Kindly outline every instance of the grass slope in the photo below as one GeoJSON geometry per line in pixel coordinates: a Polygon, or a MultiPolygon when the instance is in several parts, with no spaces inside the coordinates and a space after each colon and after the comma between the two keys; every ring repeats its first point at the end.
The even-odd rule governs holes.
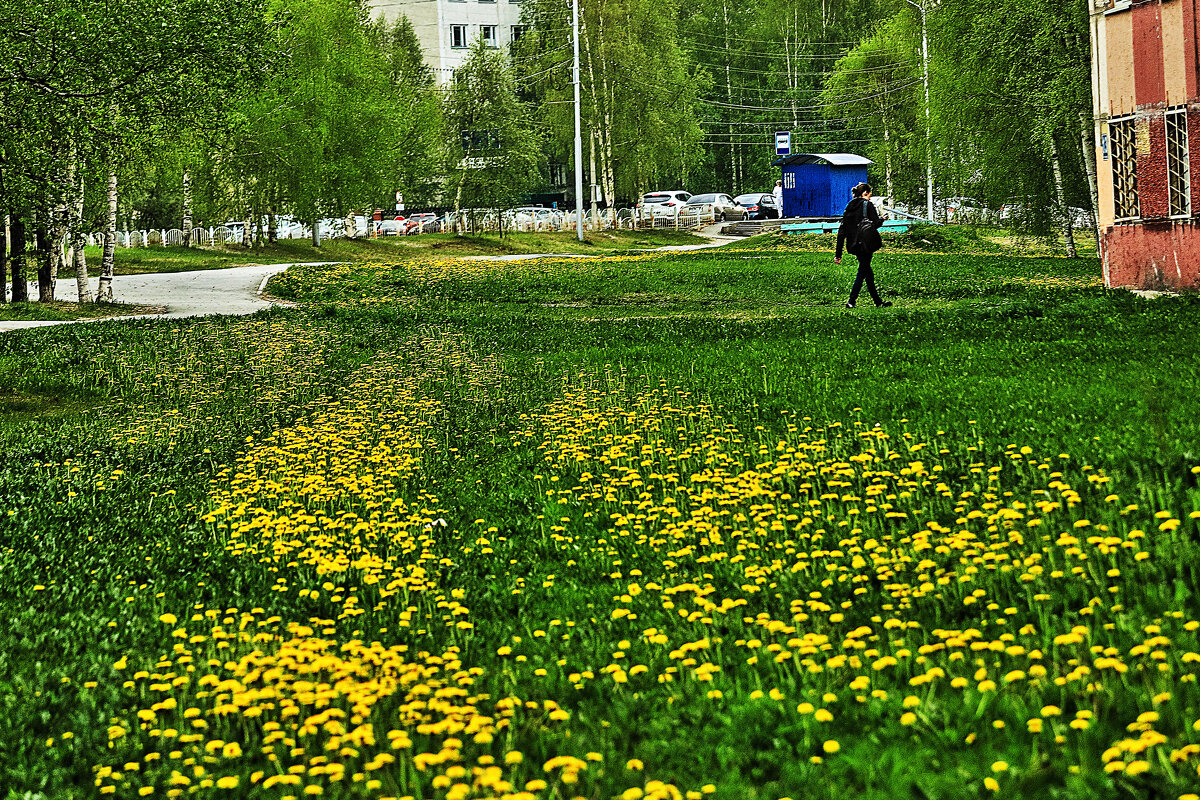
{"type": "Polygon", "coordinates": [[[116,323],[9,334],[0,343],[0,629],[0,786],[50,797],[137,796],[654,797],[1180,797],[1196,791],[1200,732],[1197,487],[1200,355],[1186,345],[1200,315],[1196,297],[1145,300],[1099,287],[1095,260],[885,253],[876,270],[893,309],[841,308],[853,270],[822,253],[743,251],[503,263],[434,258],[290,270],[271,287],[306,306],[235,319],[116,323]]]}

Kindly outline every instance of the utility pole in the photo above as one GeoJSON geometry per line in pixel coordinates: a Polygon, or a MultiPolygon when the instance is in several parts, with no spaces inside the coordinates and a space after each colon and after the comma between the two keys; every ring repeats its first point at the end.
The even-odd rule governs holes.
{"type": "Polygon", "coordinates": [[[922,41],[922,51],[926,132],[926,195],[927,217],[929,221],[934,221],[933,174],[933,163],[930,102],[929,54],[928,45],[927,14],[925,4],[930,0],[924,0],[919,4],[913,0],[905,0],[911,5],[918,9],[921,15],[922,41]]]}
{"type": "Polygon", "coordinates": [[[573,0],[572,5],[573,76],[574,104],[574,147],[576,226],[578,240],[583,242],[583,180],[581,120],[580,55],[579,0],[573,0]]]}

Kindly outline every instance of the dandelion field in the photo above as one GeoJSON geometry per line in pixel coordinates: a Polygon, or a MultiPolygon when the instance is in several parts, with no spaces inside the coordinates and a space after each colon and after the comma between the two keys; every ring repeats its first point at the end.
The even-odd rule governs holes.
{"type": "Polygon", "coordinates": [[[841,309],[851,270],[820,254],[741,251],[496,263],[467,260],[296,268],[273,281],[271,290],[304,306],[237,319],[99,324],[12,334],[0,340],[0,668],[0,797],[539,798],[1195,798],[1200,791],[1200,410],[1195,298],[1144,300],[1097,286],[1095,263],[1046,258],[884,254],[878,276],[895,309],[841,309]]]}

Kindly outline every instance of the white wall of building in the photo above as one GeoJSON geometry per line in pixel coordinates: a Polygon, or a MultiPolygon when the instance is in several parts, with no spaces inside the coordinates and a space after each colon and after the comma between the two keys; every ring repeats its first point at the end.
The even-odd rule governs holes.
{"type": "Polygon", "coordinates": [[[494,26],[496,47],[506,48],[512,40],[514,27],[520,25],[521,4],[512,0],[494,0],[488,3],[477,0],[371,0],[370,5],[373,18],[383,17],[390,22],[403,14],[412,22],[423,51],[426,65],[433,70],[438,82],[447,82],[454,70],[461,66],[467,57],[469,45],[481,35],[484,26],[494,26]],[[466,36],[462,47],[455,47],[452,39],[454,26],[464,26],[466,36]]]}

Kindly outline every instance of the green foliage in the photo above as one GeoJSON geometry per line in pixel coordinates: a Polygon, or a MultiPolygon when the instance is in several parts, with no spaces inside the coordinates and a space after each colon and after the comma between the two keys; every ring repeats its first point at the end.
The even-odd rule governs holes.
{"type": "Polygon", "coordinates": [[[0,207],[47,212],[63,199],[67,190],[60,178],[70,151],[95,163],[139,160],[138,148],[170,139],[221,110],[223,98],[271,68],[270,54],[263,46],[268,31],[262,0],[188,0],[167,4],[154,0],[123,0],[98,5],[74,0],[5,0],[0,5],[0,167],[0,207]],[[116,151],[123,151],[123,159],[110,158],[116,151]]]}
{"type": "MultiPolygon", "coordinates": [[[[703,159],[700,94],[707,82],[680,40],[677,14],[684,13],[674,0],[608,0],[581,6],[581,112],[588,183],[598,185],[609,204],[634,201],[645,191],[690,184],[703,159]]],[[[514,50],[525,91],[538,106],[547,128],[547,140],[553,160],[565,165],[573,163],[573,95],[562,53],[570,51],[570,32],[556,4],[542,0],[523,6],[523,19],[530,29],[514,50]]]]}
{"type": "MultiPolygon", "coordinates": [[[[1081,124],[1091,139],[1090,35],[1085,4],[1032,4],[1009,0],[986,5],[956,0],[944,0],[930,16],[936,135],[942,144],[937,159],[941,194],[971,195],[995,205],[1012,200],[1044,211],[1054,205],[1054,187],[1051,177],[1051,139],[1063,154],[1061,165],[1065,175],[1068,205],[1090,207],[1083,160],[1091,155],[1080,151],[1081,124]]],[[[1032,225],[1046,225],[1050,215],[1042,213],[1029,217],[1032,225]]]]}
{"type": "Polygon", "coordinates": [[[913,203],[925,193],[923,180],[926,150],[923,77],[921,67],[920,30],[913,31],[911,15],[899,14],[886,20],[837,62],[826,77],[822,96],[825,116],[833,121],[852,116],[860,118],[862,128],[869,133],[868,141],[854,150],[876,161],[881,193],[893,201],[904,199],[913,203]]]}
{"type": "Polygon", "coordinates": [[[504,55],[488,47],[481,38],[473,43],[467,60],[454,74],[444,102],[450,175],[448,190],[455,198],[455,208],[505,209],[519,204],[537,181],[543,165],[540,137],[533,127],[528,110],[518,98],[513,73],[504,55]]]}

